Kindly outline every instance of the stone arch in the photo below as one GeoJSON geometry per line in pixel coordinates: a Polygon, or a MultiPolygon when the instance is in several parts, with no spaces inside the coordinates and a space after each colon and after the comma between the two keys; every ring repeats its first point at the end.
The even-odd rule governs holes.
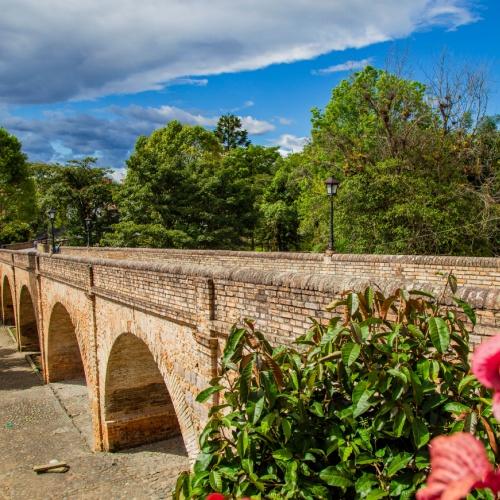
{"type": "Polygon", "coordinates": [[[54,382],[66,380],[80,379],[87,378],[81,352],[73,322],[65,306],[58,301],[53,307],[50,317],[46,344],[46,376],[47,382],[54,382]]]}
{"type": "Polygon", "coordinates": [[[11,326],[16,326],[15,317],[14,304],[12,290],[8,277],[4,276],[2,287],[2,317],[4,325],[11,326]]]}
{"type": "Polygon", "coordinates": [[[18,313],[18,321],[19,319],[18,329],[19,341],[21,350],[41,352],[36,312],[31,294],[27,286],[25,285],[21,288],[18,313]]]}
{"type": "Polygon", "coordinates": [[[164,379],[152,354],[146,343],[138,337],[130,333],[122,333],[115,341],[111,349],[106,369],[104,396],[104,444],[106,449],[111,451],[140,445],[161,440],[180,435],[181,431],[172,400],[164,379]]]}

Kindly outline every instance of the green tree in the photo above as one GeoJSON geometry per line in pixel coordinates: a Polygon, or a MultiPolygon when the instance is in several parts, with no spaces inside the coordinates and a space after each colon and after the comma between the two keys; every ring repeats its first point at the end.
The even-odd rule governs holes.
{"type": "Polygon", "coordinates": [[[219,119],[214,133],[226,151],[239,147],[245,147],[249,146],[250,142],[248,139],[248,134],[246,130],[242,128],[241,119],[233,114],[228,114],[226,115],[222,115],[219,119]]]}
{"type": "Polygon", "coordinates": [[[260,214],[257,240],[264,242],[264,248],[274,251],[286,251],[299,248],[299,236],[298,232],[299,220],[297,206],[297,199],[300,193],[299,185],[295,181],[293,174],[299,156],[293,155],[285,159],[280,159],[279,166],[272,180],[266,187],[259,207],[260,214]]]}
{"type": "Polygon", "coordinates": [[[26,241],[31,234],[31,225],[35,217],[36,209],[36,201],[34,185],[30,175],[30,171],[26,161],[26,155],[22,153],[20,141],[4,129],[0,127],[0,243],[8,243],[18,241],[26,241]]]}
{"type": "Polygon", "coordinates": [[[86,241],[86,219],[90,219],[91,243],[98,242],[102,236],[116,220],[117,215],[115,206],[113,202],[113,192],[116,188],[110,176],[111,170],[95,166],[97,159],[92,157],[87,157],[82,159],[69,161],[67,165],[49,164],[36,164],[32,166],[39,196],[40,227],[46,227],[47,221],[47,211],[51,208],[56,209],[57,226],[62,229],[64,237],[72,244],[84,245],[86,241]]]}
{"type": "Polygon", "coordinates": [[[247,215],[247,225],[242,228],[243,232],[242,234],[250,243],[251,250],[255,249],[256,241],[263,244],[264,240],[259,229],[259,222],[262,216],[262,211],[261,207],[264,194],[272,182],[277,169],[280,163],[280,156],[276,147],[267,147],[250,145],[246,148],[236,148],[229,151],[224,155],[223,162],[224,168],[232,172],[235,178],[238,178],[245,182],[250,190],[252,199],[248,206],[249,211],[247,215]]]}
{"type": "MultiPolygon", "coordinates": [[[[481,117],[473,120],[469,111],[464,111],[458,120],[458,111],[450,112],[443,118],[441,101],[424,84],[401,78],[388,72],[368,67],[341,83],[333,90],[332,98],[323,111],[313,110],[312,142],[301,156],[303,164],[295,171],[301,190],[297,204],[301,221],[300,232],[307,249],[323,249],[327,240],[328,200],[324,192],[323,180],[332,174],[342,182],[335,204],[335,223],[337,250],[349,252],[384,253],[495,255],[498,251],[500,213],[498,204],[499,136],[495,120],[481,117]]],[[[454,106],[451,101],[446,108],[454,106]]]]}
{"type": "MultiPolygon", "coordinates": [[[[166,246],[208,248],[236,248],[242,245],[242,239],[247,228],[253,224],[252,199],[252,190],[245,177],[234,171],[232,164],[223,162],[222,148],[214,134],[201,127],[184,126],[174,120],[163,128],[155,131],[150,137],[140,137],[137,141],[135,150],[127,162],[127,175],[117,197],[122,216],[121,222],[115,226],[115,232],[106,238],[107,242],[115,244],[125,241],[126,234],[130,236],[132,224],[136,225],[134,244],[141,244],[140,234],[150,234],[152,230],[161,236],[155,246],[166,246]]],[[[141,242],[150,241],[149,237],[141,242]]]]}

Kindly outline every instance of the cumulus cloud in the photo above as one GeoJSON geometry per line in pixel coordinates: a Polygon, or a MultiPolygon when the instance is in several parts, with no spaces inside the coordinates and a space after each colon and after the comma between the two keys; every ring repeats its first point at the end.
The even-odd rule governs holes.
{"type": "Polygon", "coordinates": [[[279,138],[275,143],[279,147],[279,151],[282,156],[288,156],[289,154],[301,152],[308,141],[308,137],[301,137],[290,134],[282,134],[279,138]]]}
{"type": "Polygon", "coordinates": [[[354,70],[361,69],[372,63],[372,58],[368,58],[360,60],[351,60],[324,68],[312,71],[312,74],[321,76],[339,72],[350,71],[354,70]]]}
{"type": "Polygon", "coordinates": [[[274,63],[284,63],[312,58],[331,51],[362,47],[374,43],[407,36],[417,30],[437,25],[451,29],[474,21],[476,17],[471,8],[472,0],[320,0],[313,2],[301,0],[155,0],[92,0],[65,2],[61,0],[3,0],[0,25],[0,101],[6,103],[44,103],[93,98],[106,95],[161,89],[171,80],[261,68],[274,63]]]}
{"type": "Polygon", "coordinates": [[[246,129],[249,134],[258,135],[264,134],[271,131],[275,130],[275,126],[267,121],[261,120],[256,119],[251,116],[244,116],[240,117],[243,128],[246,129]]]}
{"type": "MultiPolygon", "coordinates": [[[[24,151],[28,154],[31,161],[56,161],[63,162],[71,158],[76,158],[89,155],[96,156],[100,159],[100,164],[116,168],[121,168],[134,146],[136,140],[139,135],[148,135],[154,130],[173,120],[177,120],[185,124],[198,125],[213,128],[218,120],[218,116],[207,116],[166,105],[158,107],[144,107],[135,105],[124,107],[110,107],[94,110],[90,113],[52,112],[45,112],[42,118],[28,118],[11,115],[5,107],[0,108],[0,125],[21,139],[24,151]]],[[[274,125],[266,121],[257,119],[251,116],[241,117],[243,125],[251,135],[259,135],[274,130],[274,125]]]]}

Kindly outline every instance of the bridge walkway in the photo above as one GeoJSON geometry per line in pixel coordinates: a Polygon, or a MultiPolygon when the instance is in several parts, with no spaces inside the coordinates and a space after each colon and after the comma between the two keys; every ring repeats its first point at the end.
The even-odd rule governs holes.
{"type": "Polygon", "coordinates": [[[24,358],[24,353],[17,352],[14,342],[4,329],[0,327],[0,458],[0,500],[25,498],[36,499],[100,499],[104,498],[121,499],[170,499],[170,493],[179,472],[189,466],[183,443],[180,437],[116,453],[92,453],[84,437],[86,424],[84,391],[78,381],[70,381],[67,385],[59,383],[53,385],[60,400],[73,416],[73,420],[68,416],[49,385],[43,385],[24,358]],[[64,474],[56,473],[37,475],[32,471],[32,466],[47,463],[52,459],[64,460],[71,465],[70,471],[64,474]]]}

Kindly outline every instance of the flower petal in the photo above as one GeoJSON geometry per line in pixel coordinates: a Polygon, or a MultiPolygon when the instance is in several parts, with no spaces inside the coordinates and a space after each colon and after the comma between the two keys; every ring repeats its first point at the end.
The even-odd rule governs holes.
{"type": "Polygon", "coordinates": [[[474,350],[472,364],[472,370],[474,374],[481,383],[487,387],[497,390],[500,390],[500,335],[496,335],[484,341],[474,350]]]}
{"type": "Polygon", "coordinates": [[[207,495],[206,500],[225,500],[225,496],[219,493],[211,493],[207,495]]]}
{"type": "Polygon", "coordinates": [[[494,417],[495,415],[496,420],[500,422],[500,392],[495,392],[493,396],[492,406],[494,417]]]}
{"type": "Polygon", "coordinates": [[[483,444],[470,434],[466,433],[457,433],[450,436],[440,436],[432,440],[430,445],[431,465],[431,472],[425,488],[417,491],[417,500],[457,500],[466,496],[476,483],[480,482],[490,476],[493,472],[493,467],[488,460],[483,444]]]}

